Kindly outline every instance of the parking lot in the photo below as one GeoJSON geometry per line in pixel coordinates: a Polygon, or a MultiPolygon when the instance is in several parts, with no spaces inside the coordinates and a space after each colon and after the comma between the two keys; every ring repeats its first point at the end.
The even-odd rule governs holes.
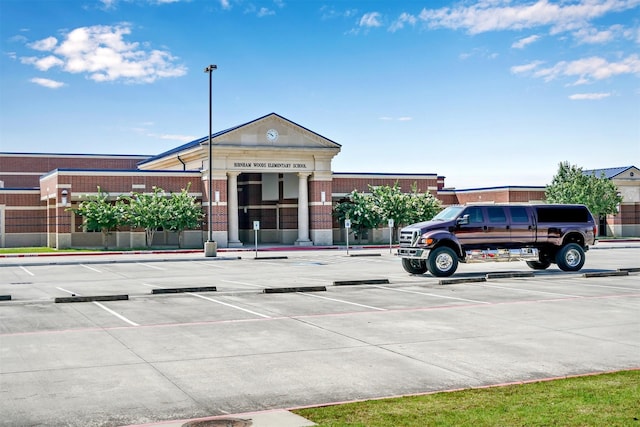
{"type": "Polygon", "coordinates": [[[446,284],[429,275],[409,276],[389,249],[261,252],[221,252],[217,258],[205,258],[200,254],[158,254],[9,258],[0,259],[0,294],[12,299],[0,302],[0,409],[3,425],[128,425],[436,391],[640,367],[640,244],[603,246],[587,252],[587,261],[581,273],[564,273],[553,266],[530,277],[498,273],[531,273],[524,262],[461,265],[453,279],[485,280],[446,284]],[[87,302],[73,302],[68,297],[86,297],[87,302]],[[123,298],[94,300],[95,296],[123,298]]]}

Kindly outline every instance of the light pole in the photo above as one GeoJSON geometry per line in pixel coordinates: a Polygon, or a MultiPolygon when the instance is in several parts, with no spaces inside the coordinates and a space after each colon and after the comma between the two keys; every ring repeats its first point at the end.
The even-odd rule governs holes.
{"type": "Polygon", "coordinates": [[[205,68],[204,72],[209,74],[209,130],[208,145],[209,143],[208,152],[208,239],[205,245],[205,257],[211,257],[216,256],[217,249],[217,245],[213,238],[212,206],[213,202],[212,201],[212,168],[213,164],[212,159],[212,72],[217,69],[217,65],[210,65],[205,68]]]}

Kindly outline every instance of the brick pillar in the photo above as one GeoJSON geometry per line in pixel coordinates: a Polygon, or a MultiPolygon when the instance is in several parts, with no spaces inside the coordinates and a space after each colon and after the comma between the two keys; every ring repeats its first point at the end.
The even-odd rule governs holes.
{"type": "Polygon", "coordinates": [[[316,246],[324,246],[333,244],[333,224],[332,211],[333,207],[332,198],[332,178],[330,173],[315,173],[311,179],[309,184],[310,234],[311,238],[316,246]]]}

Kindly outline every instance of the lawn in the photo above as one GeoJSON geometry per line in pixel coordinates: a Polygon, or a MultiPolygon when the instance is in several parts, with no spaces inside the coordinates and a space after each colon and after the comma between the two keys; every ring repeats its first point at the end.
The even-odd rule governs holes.
{"type": "Polygon", "coordinates": [[[301,409],[294,412],[316,423],[321,427],[356,426],[371,427],[479,426],[640,426],[640,369],[605,374],[523,384],[457,391],[390,399],[374,400],[340,405],[301,409]]]}
{"type": "Polygon", "coordinates": [[[44,247],[22,247],[18,248],[0,248],[0,254],[12,254],[45,253],[50,253],[73,252],[86,252],[92,250],[86,249],[69,249],[59,250],[54,248],[44,247]]]}

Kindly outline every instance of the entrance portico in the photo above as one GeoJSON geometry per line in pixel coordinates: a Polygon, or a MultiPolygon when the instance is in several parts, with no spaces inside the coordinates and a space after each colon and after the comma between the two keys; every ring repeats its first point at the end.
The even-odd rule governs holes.
{"type": "Polygon", "coordinates": [[[208,136],[159,155],[139,164],[139,169],[186,170],[201,170],[203,183],[203,207],[212,204],[213,239],[217,241],[219,247],[237,247],[254,242],[253,221],[260,221],[259,241],[307,246],[314,245],[329,245],[333,243],[331,208],[331,185],[332,181],[331,160],[340,152],[340,145],[278,115],[273,113],[248,123],[212,135],[213,168],[211,178],[213,200],[208,200],[209,171],[205,170],[208,160],[208,136]]]}

